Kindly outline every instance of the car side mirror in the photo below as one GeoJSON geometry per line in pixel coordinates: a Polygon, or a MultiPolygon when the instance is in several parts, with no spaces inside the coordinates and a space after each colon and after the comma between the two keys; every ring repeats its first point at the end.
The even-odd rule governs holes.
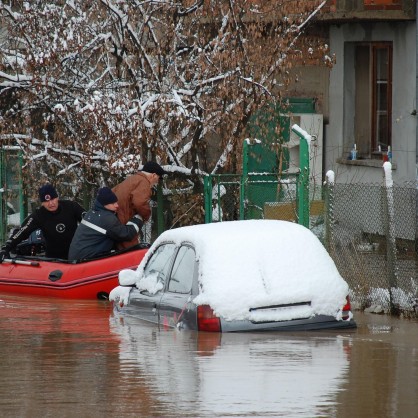
{"type": "Polygon", "coordinates": [[[137,273],[133,270],[128,269],[124,269],[119,272],[118,278],[119,282],[119,285],[124,286],[131,286],[135,285],[139,277],[138,277],[137,273]]]}

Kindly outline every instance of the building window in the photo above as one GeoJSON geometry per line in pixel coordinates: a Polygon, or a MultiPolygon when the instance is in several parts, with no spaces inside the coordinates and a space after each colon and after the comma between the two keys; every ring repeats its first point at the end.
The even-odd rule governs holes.
{"type": "Polygon", "coordinates": [[[401,7],[401,0],[364,0],[364,6],[366,10],[375,9],[400,9],[401,7]]]}
{"type": "Polygon", "coordinates": [[[392,43],[388,42],[376,43],[356,44],[355,49],[355,136],[359,157],[367,158],[380,157],[381,152],[385,152],[391,144],[392,94],[392,43]]]}

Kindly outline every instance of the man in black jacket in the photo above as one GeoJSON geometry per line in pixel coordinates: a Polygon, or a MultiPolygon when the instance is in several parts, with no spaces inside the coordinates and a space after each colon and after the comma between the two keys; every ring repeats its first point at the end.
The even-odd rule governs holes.
{"type": "Polygon", "coordinates": [[[20,229],[16,232],[7,240],[5,245],[0,252],[0,262],[10,257],[10,252],[14,250],[19,243],[29,237],[32,232],[38,229],[42,230],[44,236],[46,249],[46,256],[52,258],[67,259],[69,247],[74,234],[85,210],[76,202],[67,200],[60,200],[56,189],[50,184],[46,184],[39,189],[39,198],[41,202],[41,207],[37,209],[25,219],[20,229]]]}
{"type": "Polygon", "coordinates": [[[98,192],[93,209],[87,212],[77,229],[72,240],[69,251],[69,259],[74,260],[89,259],[110,252],[118,242],[129,241],[140,234],[143,223],[139,218],[133,218],[125,224],[121,223],[116,215],[118,208],[118,198],[109,187],[102,187],[98,192]]]}

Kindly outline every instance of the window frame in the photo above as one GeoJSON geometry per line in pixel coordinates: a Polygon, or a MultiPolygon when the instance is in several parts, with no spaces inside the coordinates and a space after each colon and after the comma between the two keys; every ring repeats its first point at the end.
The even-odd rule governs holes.
{"type": "MultiPolygon", "coordinates": [[[[379,152],[377,135],[378,129],[378,120],[377,116],[378,112],[378,93],[377,64],[377,54],[378,50],[386,49],[388,62],[387,69],[387,89],[386,93],[387,113],[387,124],[386,131],[388,146],[392,146],[392,88],[393,80],[392,75],[393,65],[393,47],[392,42],[378,42],[376,43],[371,43],[372,61],[372,74],[371,78],[372,84],[372,108],[371,121],[372,125],[371,134],[372,134],[371,149],[372,153],[379,152]]],[[[387,147],[381,150],[382,151],[387,151],[387,147]]]]}
{"type": "MultiPolygon", "coordinates": [[[[382,153],[387,152],[387,147],[392,145],[392,105],[393,71],[393,42],[389,41],[377,41],[373,42],[354,42],[354,48],[353,53],[355,58],[354,71],[354,78],[355,94],[353,99],[354,103],[354,110],[355,116],[353,129],[354,141],[357,145],[358,158],[365,159],[382,159],[382,153]],[[378,53],[383,50],[387,50],[387,67],[383,69],[387,77],[384,81],[387,86],[383,100],[381,95],[379,95],[378,64],[378,53]],[[379,120],[378,116],[379,104],[379,99],[386,104],[383,115],[386,115],[387,122],[385,128],[383,137],[387,143],[379,148],[379,139],[377,138],[380,127],[378,127],[379,120]]],[[[354,145],[346,143],[349,152],[354,145]]]]}
{"type": "Polygon", "coordinates": [[[363,0],[363,5],[366,11],[367,10],[395,10],[400,9],[402,8],[402,4],[401,0],[363,0]]]}
{"type": "Polygon", "coordinates": [[[197,269],[196,250],[192,245],[187,244],[183,244],[177,248],[176,254],[174,259],[172,263],[171,272],[170,270],[169,280],[167,281],[166,292],[172,293],[185,294],[189,294],[192,292],[194,279],[195,279],[197,269]],[[189,278],[190,279],[190,288],[181,292],[176,284],[173,288],[171,283],[176,281],[173,278],[175,271],[176,266],[182,262],[182,260],[179,261],[179,258],[182,254],[182,250],[192,251],[194,256],[193,259],[193,270],[189,278]]]}

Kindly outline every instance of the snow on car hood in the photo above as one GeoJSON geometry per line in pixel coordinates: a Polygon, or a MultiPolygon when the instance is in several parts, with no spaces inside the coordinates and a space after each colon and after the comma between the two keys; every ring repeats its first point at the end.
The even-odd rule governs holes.
{"type": "Polygon", "coordinates": [[[166,241],[172,241],[178,244],[185,242],[192,243],[196,249],[199,265],[199,277],[201,292],[193,301],[197,304],[209,304],[217,314],[228,320],[251,319],[250,309],[255,307],[308,302],[312,304],[303,309],[308,316],[318,314],[336,315],[345,303],[348,292],[348,285],[340,275],[333,261],[317,237],[308,229],[300,225],[285,221],[271,220],[248,220],[215,223],[178,228],[164,232],[155,242],[139,266],[137,271],[140,278],[143,267],[152,253],[153,248],[166,241]]]}

